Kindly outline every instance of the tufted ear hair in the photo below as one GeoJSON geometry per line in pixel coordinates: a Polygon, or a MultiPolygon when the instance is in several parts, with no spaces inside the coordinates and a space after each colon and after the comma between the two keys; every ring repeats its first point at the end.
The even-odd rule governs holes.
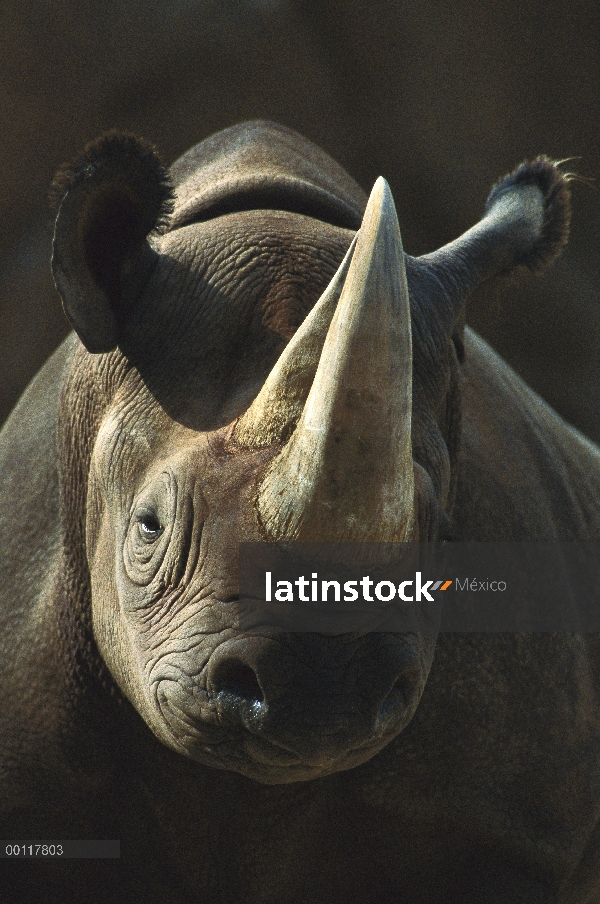
{"type": "Polygon", "coordinates": [[[50,196],[57,212],[54,235],[52,264],[53,276],[67,316],[86,348],[95,353],[110,351],[118,344],[120,325],[152,270],[156,257],[147,240],[150,231],[164,229],[173,207],[173,189],[153,147],[132,135],[113,131],[90,143],[74,161],[61,167],[53,181],[50,196]]]}
{"type": "MultiPolygon", "coordinates": [[[[460,328],[465,302],[471,292],[487,280],[524,265],[534,272],[542,270],[560,255],[568,239],[571,212],[569,182],[577,178],[574,174],[562,172],[558,167],[567,161],[555,162],[542,155],[530,163],[524,163],[494,186],[488,198],[482,220],[459,238],[435,252],[415,259],[414,264],[431,286],[437,287],[436,301],[438,318],[445,317],[450,329],[455,324],[460,328]]],[[[457,345],[457,353],[460,358],[461,350],[457,345]]]]}

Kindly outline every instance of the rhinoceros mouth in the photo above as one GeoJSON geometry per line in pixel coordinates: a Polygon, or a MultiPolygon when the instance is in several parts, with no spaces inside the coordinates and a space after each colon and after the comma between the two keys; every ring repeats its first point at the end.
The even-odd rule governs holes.
{"type": "Polygon", "coordinates": [[[254,734],[248,732],[243,735],[244,750],[251,760],[260,765],[278,767],[289,766],[315,774],[328,774],[350,768],[368,759],[380,750],[391,738],[378,736],[365,741],[358,745],[336,753],[327,752],[327,744],[321,752],[317,747],[313,753],[304,752],[299,754],[286,747],[254,734]]]}
{"type": "Polygon", "coordinates": [[[265,766],[274,766],[278,767],[291,766],[293,767],[301,765],[302,761],[297,754],[258,736],[245,731],[243,738],[243,746],[245,752],[251,760],[265,766]]]}
{"type": "Polygon", "coordinates": [[[247,731],[227,739],[206,743],[199,739],[188,739],[183,747],[179,738],[177,745],[178,752],[201,764],[222,770],[233,771],[264,784],[282,784],[312,780],[354,768],[369,760],[387,744],[390,738],[380,738],[374,741],[365,742],[360,746],[330,755],[326,751],[300,755],[285,747],[247,731]]]}

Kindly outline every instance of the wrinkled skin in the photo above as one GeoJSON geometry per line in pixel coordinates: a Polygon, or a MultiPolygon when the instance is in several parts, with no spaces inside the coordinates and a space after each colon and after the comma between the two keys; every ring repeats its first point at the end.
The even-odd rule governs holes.
{"type": "MultiPolygon", "coordinates": [[[[108,900],[153,901],[344,902],[531,902],[595,900],[597,815],[600,802],[596,641],[573,635],[440,635],[423,635],[241,635],[236,628],[238,542],[266,538],[255,505],[257,486],[282,447],[241,448],[234,436],[235,420],[246,411],[292,335],[335,272],[354,234],[351,229],[290,210],[242,210],[178,227],[151,242],[158,259],[131,309],[120,322],[118,348],[93,356],[72,335],[30,387],[0,437],[2,559],[0,797],[5,838],[121,838],[121,861],[72,861],[20,875],[16,900],[47,900],[108,900]]],[[[448,329],[447,292],[418,262],[406,259],[413,337],[413,450],[418,539],[598,539],[600,520],[600,454],[538,399],[482,341],[463,327],[460,313],[448,329]]]]}

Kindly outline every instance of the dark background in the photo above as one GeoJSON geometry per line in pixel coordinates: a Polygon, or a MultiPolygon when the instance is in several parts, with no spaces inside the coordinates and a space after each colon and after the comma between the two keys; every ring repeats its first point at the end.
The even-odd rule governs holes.
{"type": "MultiPolygon", "coordinates": [[[[0,8],[0,424],[26,384],[68,330],[50,275],[51,220],[45,200],[55,168],[104,130],[114,127],[132,130],[156,142],[166,164],[213,131],[250,118],[274,119],[300,131],[339,160],[367,191],[380,173],[392,186],[407,252],[418,255],[432,250],[469,228],[480,216],[491,184],[521,161],[543,152],[557,159],[579,156],[569,167],[590,178],[599,176],[600,67],[600,4],[551,0],[481,4],[480,0],[405,2],[394,0],[115,0],[111,3],[67,0],[5,0],[0,8]]],[[[569,420],[600,441],[600,275],[600,193],[597,185],[574,184],[573,225],[568,251],[546,276],[504,279],[472,299],[467,319],[569,420]]]]}

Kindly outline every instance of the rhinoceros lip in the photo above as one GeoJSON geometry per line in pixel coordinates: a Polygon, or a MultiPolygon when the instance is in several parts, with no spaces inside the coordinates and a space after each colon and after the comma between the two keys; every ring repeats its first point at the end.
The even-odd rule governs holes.
{"type": "Polygon", "coordinates": [[[245,731],[242,737],[244,750],[252,760],[266,766],[296,766],[302,764],[301,758],[294,753],[281,746],[275,744],[270,741],[249,732],[245,731]]]}
{"type": "Polygon", "coordinates": [[[333,755],[315,753],[311,756],[300,756],[287,748],[248,732],[243,734],[243,750],[253,764],[262,767],[291,770],[291,776],[307,778],[321,776],[350,768],[375,755],[381,747],[380,739],[372,740],[333,755]]]}

